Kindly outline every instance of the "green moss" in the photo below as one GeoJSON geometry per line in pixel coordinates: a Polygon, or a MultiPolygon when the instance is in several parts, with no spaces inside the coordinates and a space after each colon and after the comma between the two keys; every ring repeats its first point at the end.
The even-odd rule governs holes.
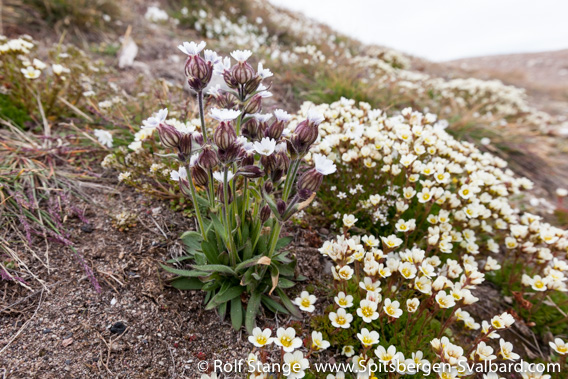
{"type": "Polygon", "coordinates": [[[25,127],[26,122],[31,121],[30,117],[23,106],[7,95],[0,95],[0,118],[12,121],[16,125],[21,128],[25,127]]]}

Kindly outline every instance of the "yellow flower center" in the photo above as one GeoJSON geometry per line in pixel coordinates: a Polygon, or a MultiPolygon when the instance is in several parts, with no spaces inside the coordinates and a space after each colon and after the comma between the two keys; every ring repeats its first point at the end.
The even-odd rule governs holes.
{"type": "Polygon", "coordinates": [[[302,306],[307,308],[308,307],[312,304],[311,303],[309,299],[308,298],[304,298],[303,300],[302,298],[301,304],[302,306]]]}
{"type": "Polygon", "coordinates": [[[364,345],[369,345],[373,342],[371,338],[369,336],[365,336],[362,341],[364,345]]]}
{"type": "Polygon", "coordinates": [[[469,190],[468,189],[464,189],[463,192],[464,195],[468,195],[469,194],[469,190]]]}
{"type": "Polygon", "coordinates": [[[336,321],[336,323],[340,325],[344,325],[346,322],[346,321],[345,317],[341,316],[337,316],[336,321]]]}
{"type": "Polygon", "coordinates": [[[374,313],[373,309],[372,309],[369,307],[363,307],[362,310],[362,314],[366,317],[371,317],[374,313]]]}
{"type": "Polygon", "coordinates": [[[557,352],[561,353],[562,354],[566,354],[568,351],[568,346],[564,345],[565,346],[557,346],[557,352]]]}
{"type": "Polygon", "coordinates": [[[280,340],[281,344],[285,347],[290,347],[292,344],[292,340],[291,338],[287,336],[284,336],[280,338],[280,340]]]}
{"type": "Polygon", "coordinates": [[[340,306],[347,306],[347,302],[345,298],[340,298],[338,302],[340,306]]]}
{"type": "Polygon", "coordinates": [[[388,305],[390,306],[387,306],[386,310],[389,315],[393,315],[394,314],[396,310],[395,309],[392,305],[388,305]]]}
{"type": "Polygon", "coordinates": [[[256,339],[258,344],[262,345],[266,344],[267,340],[267,338],[263,335],[258,335],[256,339]]]}

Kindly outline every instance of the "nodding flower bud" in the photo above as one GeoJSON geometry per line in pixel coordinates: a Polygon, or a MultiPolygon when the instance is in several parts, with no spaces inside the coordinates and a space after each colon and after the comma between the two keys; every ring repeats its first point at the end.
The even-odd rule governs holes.
{"type": "Polygon", "coordinates": [[[279,140],[285,128],[285,126],[284,122],[279,120],[275,120],[267,129],[265,133],[266,137],[272,138],[276,140],[279,140]]]}
{"type": "Polygon", "coordinates": [[[261,225],[262,224],[263,224],[269,219],[271,212],[270,206],[266,205],[261,209],[260,214],[261,225]]]}
{"type": "Polygon", "coordinates": [[[194,181],[196,185],[203,187],[207,186],[209,178],[206,171],[202,168],[196,165],[192,167],[191,168],[191,177],[194,181]]]}
{"type": "Polygon", "coordinates": [[[180,154],[183,154],[183,156],[188,157],[190,156],[193,148],[193,143],[194,143],[193,139],[192,134],[182,134],[180,139],[179,142],[178,147],[180,154]]]}
{"type": "Polygon", "coordinates": [[[241,147],[239,144],[233,143],[226,149],[225,150],[221,149],[218,150],[218,156],[221,161],[226,164],[238,160],[241,151],[241,147]]]}
{"type": "Polygon", "coordinates": [[[259,167],[252,165],[243,166],[243,167],[237,171],[237,175],[241,175],[247,178],[258,178],[264,176],[264,171],[259,168],[259,167]]]}
{"type": "Polygon", "coordinates": [[[277,156],[274,154],[272,154],[269,156],[262,155],[260,161],[264,168],[267,172],[271,172],[278,168],[279,164],[277,156]]]}
{"type": "Polygon", "coordinates": [[[244,113],[249,114],[253,114],[258,113],[261,111],[262,107],[262,97],[260,94],[256,94],[251,98],[245,106],[244,109],[244,113]]]}
{"type": "Polygon", "coordinates": [[[283,172],[287,172],[290,166],[290,159],[288,155],[287,155],[285,151],[280,151],[275,155],[277,155],[279,163],[277,167],[283,171],[283,172]]]}
{"type": "Polygon", "coordinates": [[[242,153],[242,157],[241,164],[244,166],[253,165],[254,163],[254,154],[246,151],[247,150],[242,149],[241,151],[242,153]]]}
{"type": "Polygon", "coordinates": [[[253,141],[256,140],[260,140],[262,137],[261,133],[260,135],[259,123],[257,119],[253,117],[248,120],[248,121],[244,123],[242,130],[242,135],[253,141]]]}
{"type": "Polygon", "coordinates": [[[313,192],[311,190],[307,189],[301,189],[297,191],[297,195],[300,201],[303,201],[307,199],[311,196],[313,192]]]}
{"type": "Polygon", "coordinates": [[[201,91],[206,88],[210,81],[212,76],[213,70],[213,64],[204,60],[201,56],[196,54],[197,55],[189,55],[185,65],[185,73],[188,78],[188,83],[191,88],[197,92],[201,91]]]}
{"type": "Polygon", "coordinates": [[[232,89],[236,89],[238,87],[239,83],[235,78],[232,71],[228,70],[225,70],[223,74],[223,76],[224,80],[228,87],[232,89]]]}
{"type": "Polygon", "coordinates": [[[232,146],[237,138],[236,133],[232,126],[230,122],[226,121],[222,121],[216,129],[214,135],[214,142],[220,149],[225,150],[232,146]]]}
{"type": "Polygon", "coordinates": [[[302,190],[306,189],[315,192],[319,189],[323,179],[323,175],[314,169],[310,169],[302,175],[298,182],[297,186],[298,190],[302,190]]]}
{"type": "Polygon", "coordinates": [[[318,136],[318,126],[306,120],[299,124],[296,128],[292,137],[292,141],[294,145],[294,147],[298,153],[305,153],[309,150],[310,146],[314,143],[318,136]]]}
{"type": "Polygon", "coordinates": [[[181,190],[184,195],[190,197],[192,196],[191,191],[190,185],[188,181],[188,180],[180,178],[179,183],[180,190],[181,190]]]}
{"type": "Polygon", "coordinates": [[[262,79],[263,78],[258,75],[256,75],[256,76],[246,83],[245,88],[244,86],[245,95],[248,95],[254,93],[258,88],[261,83],[262,79]]]}
{"type": "Polygon", "coordinates": [[[170,125],[165,124],[161,123],[157,128],[160,140],[162,144],[165,148],[174,148],[178,147],[182,134],[174,127],[170,125]]]}
{"type": "Polygon", "coordinates": [[[285,203],[282,199],[278,199],[276,202],[278,213],[279,211],[280,215],[284,214],[284,213],[286,209],[286,201],[285,203]]]}
{"type": "Polygon", "coordinates": [[[257,75],[253,67],[245,61],[246,62],[239,62],[232,67],[231,70],[232,77],[240,84],[245,84],[253,79],[257,75]]]}
{"type": "Polygon", "coordinates": [[[213,168],[218,165],[219,161],[217,154],[211,147],[207,145],[203,149],[200,154],[198,158],[198,163],[203,169],[208,170],[209,170],[213,168]]]}
{"type": "Polygon", "coordinates": [[[268,181],[266,183],[265,181],[264,189],[267,194],[271,194],[274,190],[274,186],[273,186],[272,182],[268,181]]]}
{"type": "Polygon", "coordinates": [[[193,140],[199,145],[202,146],[204,142],[203,135],[199,132],[195,132],[191,135],[193,136],[193,140]]]}
{"type": "MultiPolygon", "coordinates": [[[[219,200],[222,202],[220,203],[224,203],[224,195],[223,186],[221,183],[218,187],[218,192],[219,200]]],[[[230,189],[228,192],[228,196],[227,201],[229,204],[232,203],[233,199],[232,191],[230,189]]]]}

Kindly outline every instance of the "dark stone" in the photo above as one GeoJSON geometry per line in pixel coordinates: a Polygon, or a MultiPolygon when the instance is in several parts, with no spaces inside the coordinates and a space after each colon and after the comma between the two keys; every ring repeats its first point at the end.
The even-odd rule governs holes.
{"type": "Polygon", "coordinates": [[[80,228],[83,232],[87,233],[91,233],[95,230],[94,229],[90,224],[82,224],[80,228]]]}
{"type": "Polygon", "coordinates": [[[43,330],[42,333],[45,334],[51,333],[53,331],[49,328],[47,328],[43,330]]]}
{"type": "Polygon", "coordinates": [[[110,332],[114,334],[121,335],[126,329],[126,325],[122,322],[119,321],[119,322],[114,323],[110,328],[110,332]]]}

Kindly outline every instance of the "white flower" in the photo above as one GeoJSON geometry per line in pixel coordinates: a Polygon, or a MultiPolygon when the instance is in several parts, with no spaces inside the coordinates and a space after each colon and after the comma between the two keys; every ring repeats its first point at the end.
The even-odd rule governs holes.
{"type": "Polygon", "coordinates": [[[240,115],[240,111],[236,110],[228,109],[224,109],[212,108],[210,112],[211,116],[215,119],[222,122],[231,121],[235,119],[240,115]]]}
{"type": "Polygon", "coordinates": [[[26,78],[31,79],[35,79],[39,77],[41,73],[41,71],[37,69],[36,69],[32,66],[28,66],[28,67],[24,69],[22,67],[21,71],[26,78]]]}
{"type": "Polygon", "coordinates": [[[315,167],[316,171],[323,175],[328,175],[333,173],[336,172],[336,166],[333,162],[333,161],[320,154],[314,154],[313,156],[313,160],[315,164],[315,167]]]}
{"type": "Polygon", "coordinates": [[[217,75],[221,75],[222,76],[225,71],[230,69],[231,67],[231,61],[229,57],[225,57],[222,61],[220,59],[214,66],[213,74],[217,75]]]}
{"type": "Polygon", "coordinates": [[[564,188],[557,188],[556,191],[556,195],[560,197],[567,197],[568,195],[568,190],[564,188]]]}
{"type": "Polygon", "coordinates": [[[293,117],[285,111],[281,109],[278,109],[273,112],[274,114],[274,115],[278,121],[287,122],[293,117]]]}
{"type": "Polygon", "coordinates": [[[38,59],[33,59],[33,64],[37,69],[42,70],[46,68],[47,67],[45,63],[44,63],[38,59]]]}
{"type": "Polygon", "coordinates": [[[299,351],[293,353],[289,352],[284,355],[284,362],[289,369],[289,375],[287,375],[287,379],[297,379],[305,377],[305,370],[309,367],[309,363],[308,359],[304,358],[303,353],[299,351]]]}
{"type": "Polygon", "coordinates": [[[365,347],[369,347],[379,342],[379,336],[378,332],[374,331],[370,331],[366,328],[362,328],[360,333],[357,333],[357,336],[363,345],[365,347]]]}
{"type": "Polygon", "coordinates": [[[347,228],[351,228],[357,221],[358,220],[354,215],[350,214],[344,214],[343,217],[343,225],[347,228]]]}
{"type": "Polygon", "coordinates": [[[257,72],[261,79],[263,79],[274,76],[273,75],[273,73],[267,68],[263,68],[263,66],[262,62],[259,62],[258,64],[258,68],[257,72]]]}
{"type": "Polygon", "coordinates": [[[302,291],[299,298],[298,296],[294,301],[295,304],[298,305],[301,310],[308,312],[313,312],[315,309],[314,303],[315,303],[317,299],[315,295],[311,295],[306,291],[302,291]]]}
{"type": "Polygon", "coordinates": [[[113,138],[111,133],[105,130],[98,129],[94,131],[94,134],[97,138],[100,143],[105,146],[109,148],[112,148],[113,142],[113,138]]]}
{"type": "Polygon", "coordinates": [[[349,295],[345,295],[344,291],[340,291],[334,299],[337,304],[342,308],[348,308],[352,306],[353,306],[353,296],[349,295]]]}
{"type": "Polygon", "coordinates": [[[165,121],[166,118],[169,111],[165,108],[158,111],[155,116],[150,117],[142,122],[142,128],[155,128],[165,121]]]}
{"type": "Polygon", "coordinates": [[[71,71],[67,68],[59,64],[53,64],[52,67],[53,73],[57,75],[60,75],[65,72],[66,73],[70,72],[71,71]]]}
{"type": "Polygon", "coordinates": [[[568,346],[563,340],[559,338],[555,338],[554,342],[549,342],[550,347],[560,355],[564,355],[568,354],[568,346]]]}
{"type": "Polygon", "coordinates": [[[311,337],[312,343],[312,348],[316,351],[321,351],[326,349],[330,346],[330,342],[323,339],[322,333],[314,330],[312,333],[311,337]]]}
{"type": "Polygon", "coordinates": [[[252,54],[253,53],[249,50],[236,50],[231,53],[231,56],[235,59],[240,63],[244,63],[252,54]]]}
{"type": "Polygon", "coordinates": [[[186,168],[182,166],[177,170],[179,171],[173,170],[170,172],[170,176],[171,180],[175,181],[179,181],[181,179],[187,179],[187,172],[186,168]]]}
{"type": "Polygon", "coordinates": [[[335,312],[330,312],[328,316],[330,320],[332,325],[337,328],[344,328],[346,329],[350,327],[350,323],[351,323],[353,319],[352,315],[346,312],[344,308],[340,308],[335,312]]]}
{"type": "Polygon", "coordinates": [[[264,123],[268,121],[272,116],[273,115],[267,114],[263,114],[257,113],[252,116],[256,119],[256,120],[262,123],[264,123]]]}
{"type": "Polygon", "coordinates": [[[271,334],[272,333],[270,329],[266,327],[263,331],[259,327],[255,327],[252,332],[252,335],[248,337],[249,342],[253,344],[254,346],[258,347],[262,347],[271,343],[272,343],[271,334]]]}
{"type": "Polygon", "coordinates": [[[383,310],[384,309],[386,313],[389,317],[398,318],[402,315],[403,311],[400,308],[400,303],[397,301],[391,301],[389,298],[385,299],[383,310]]]}
{"type": "Polygon", "coordinates": [[[183,42],[183,44],[178,45],[178,49],[180,50],[184,53],[190,56],[198,55],[205,47],[206,46],[206,42],[202,41],[198,44],[192,41],[193,42],[183,42]]]}
{"type": "Polygon", "coordinates": [[[277,337],[273,338],[273,342],[277,345],[282,347],[285,352],[291,353],[296,349],[302,346],[302,340],[296,336],[296,331],[290,327],[286,329],[280,327],[277,331],[277,337]]]}
{"type": "MultiPolygon", "coordinates": [[[[357,315],[362,318],[364,322],[369,323],[375,320],[379,317],[379,313],[377,311],[377,303],[367,300],[361,300],[359,306],[357,310],[357,315]]],[[[339,309],[342,310],[343,308],[339,309]]]]}
{"type": "Polygon", "coordinates": [[[221,95],[221,89],[220,84],[216,84],[218,85],[213,86],[208,89],[207,94],[214,97],[217,97],[221,95]]]}
{"type": "Polygon", "coordinates": [[[308,121],[316,125],[318,125],[325,119],[323,115],[317,111],[313,109],[310,109],[308,112],[307,117],[308,121]]]}
{"type": "Polygon", "coordinates": [[[210,50],[206,50],[205,49],[204,54],[205,61],[210,62],[214,65],[215,64],[221,61],[221,57],[214,51],[210,50]]]}
{"type": "Polygon", "coordinates": [[[266,156],[270,156],[275,151],[276,145],[276,140],[275,140],[271,138],[265,137],[259,142],[254,142],[253,145],[256,152],[262,155],[266,156]]]}
{"type": "MultiPolygon", "coordinates": [[[[224,174],[225,173],[216,171],[216,172],[213,173],[213,178],[222,183],[224,182],[224,174]]],[[[227,181],[229,182],[234,176],[234,175],[231,170],[228,170],[227,175],[227,181]]]]}

